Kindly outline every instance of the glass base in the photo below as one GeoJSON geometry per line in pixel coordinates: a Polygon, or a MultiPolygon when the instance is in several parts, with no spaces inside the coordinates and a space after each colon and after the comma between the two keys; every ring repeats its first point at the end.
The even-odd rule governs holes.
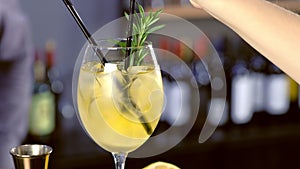
{"type": "Polygon", "coordinates": [[[115,165],[115,169],[124,169],[125,167],[125,163],[127,155],[127,153],[112,153],[114,159],[115,165]]]}

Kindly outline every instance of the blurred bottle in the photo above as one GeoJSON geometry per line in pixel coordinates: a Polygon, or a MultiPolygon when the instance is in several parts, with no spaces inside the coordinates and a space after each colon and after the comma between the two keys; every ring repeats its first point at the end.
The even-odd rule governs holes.
{"type": "Polygon", "coordinates": [[[184,61],[188,58],[190,62],[192,53],[187,46],[183,44],[184,42],[175,39],[167,38],[160,38],[159,45],[160,49],[164,50],[169,51],[169,54],[166,54],[164,59],[170,58],[168,60],[164,60],[164,64],[160,67],[164,69],[163,72],[163,78],[165,97],[165,106],[162,118],[162,121],[166,121],[169,125],[180,126],[186,124],[190,120],[191,112],[191,88],[189,83],[191,76],[190,69],[184,61]]]}
{"type": "Polygon", "coordinates": [[[300,85],[298,83],[298,109],[300,109],[300,85]]]}
{"type": "Polygon", "coordinates": [[[195,125],[196,127],[199,126],[198,128],[193,127],[197,130],[194,132],[199,132],[199,129],[201,132],[202,127],[205,123],[207,120],[207,116],[208,112],[207,107],[209,104],[211,96],[210,76],[208,72],[207,62],[206,58],[208,54],[209,50],[208,44],[207,40],[203,37],[199,36],[194,42],[193,48],[194,56],[191,65],[191,69],[193,73],[195,79],[197,83],[200,99],[199,112],[206,112],[204,113],[199,113],[197,119],[196,123],[200,125],[195,125]]]}
{"type": "Polygon", "coordinates": [[[190,88],[186,82],[181,80],[175,82],[175,81],[171,83],[165,83],[163,84],[167,84],[166,94],[167,104],[165,108],[165,117],[167,122],[171,125],[176,126],[180,126],[184,125],[190,120],[191,112],[191,99],[190,101],[191,92],[190,88]]]}
{"type": "Polygon", "coordinates": [[[266,101],[265,106],[267,112],[272,115],[281,115],[287,113],[289,109],[290,103],[289,83],[289,79],[277,66],[270,62],[268,66],[268,74],[266,82],[267,82],[266,87],[266,101]]]}
{"type": "Polygon", "coordinates": [[[31,106],[30,108],[29,127],[29,133],[30,135],[40,137],[49,135],[54,131],[55,127],[55,105],[54,96],[51,90],[49,83],[47,83],[46,76],[46,67],[44,61],[38,51],[37,50],[35,55],[34,70],[34,74],[35,78],[34,87],[31,106]]]}
{"type": "Polygon", "coordinates": [[[266,80],[267,76],[266,71],[267,62],[266,59],[257,52],[253,50],[254,52],[252,58],[251,56],[250,64],[251,76],[253,79],[253,88],[254,96],[255,96],[253,101],[254,111],[256,113],[260,113],[265,111],[265,104],[266,100],[265,95],[266,87],[266,80]]]}
{"type": "Polygon", "coordinates": [[[299,99],[299,95],[298,97],[299,90],[299,86],[297,82],[290,77],[288,75],[289,87],[290,103],[290,108],[289,113],[294,113],[292,114],[297,113],[298,115],[299,111],[298,105],[299,99]]]}
{"type": "Polygon", "coordinates": [[[60,97],[63,91],[64,87],[62,82],[60,78],[60,72],[56,64],[56,45],[54,41],[52,40],[50,40],[46,42],[45,50],[46,70],[46,83],[50,85],[51,91],[52,92],[54,96],[55,116],[55,125],[58,129],[60,122],[60,115],[58,107],[60,99],[60,97]]]}
{"type": "Polygon", "coordinates": [[[296,81],[289,77],[288,76],[289,81],[290,97],[291,104],[291,108],[295,109],[298,106],[296,106],[298,102],[299,96],[298,98],[299,88],[298,90],[299,86],[296,81]]]}
{"type": "Polygon", "coordinates": [[[223,68],[225,72],[226,80],[226,84],[227,96],[224,98],[211,98],[209,102],[215,105],[211,108],[210,103],[208,109],[210,111],[211,115],[208,120],[212,123],[211,124],[225,127],[231,124],[230,115],[230,109],[229,102],[230,104],[231,81],[230,72],[232,65],[233,61],[235,58],[234,47],[231,41],[225,36],[221,36],[213,41],[213,46],[215,47],[216,51],[217,52],[222,63],[223,68]]]}
{"type": "Polygon", "coordinates": [[[288,85],[289,99],[290,103],[289,105],[289,109],[286,115],[284,116],[286,117],[285,119],[287,123],[299,123],[300,114],[300,110],[298,106],[299,98],[298,94],[299,92],[299,84],[298,86],[297,82],[287,75],[288,85]]]}
{"type": "Polygon", "coordinates": [[[181,39],[179,48],[180,49],[179,53],[180,57],[186,64],[190,65],[192,62],[194,58],[194,54],[192,50],[193,45],[193,41],[190,39],[186,38],[182,38],[182,41],[181,39]]]}
{"type": "Polygon", "coordinates": [[[194,43],[193,48],[194,54],[191,66],[192,71],[197,82],[199,87],[199,89],[203,89],[208,92],[210,91],[210,79],[207,68],[208,65],[207,64],[205,61],[205,57],[207,56],[208,48],[208,44],[207,40],[203,37],[199,37],[194,43]]]}
{"type": "Polygon", "coordinates": [[[245,124],[251,121],[254,111],[254,105],[253,101],[255,97],[254,95],[253,86],[254,81],[250,74],[249,65],[248,66],[249,61],[248,44],[241,40],[238,51],[238,55],[235,61],[234,65],[231,70],[232,83],[231,86],[231,118],[234,124],[245,124]]]}

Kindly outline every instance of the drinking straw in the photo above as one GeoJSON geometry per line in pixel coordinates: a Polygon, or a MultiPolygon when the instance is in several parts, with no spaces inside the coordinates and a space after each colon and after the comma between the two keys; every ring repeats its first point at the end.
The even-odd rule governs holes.
{"type": "MultiPolygon", "coordinates": [[[[65,5],[66,6],[73,17],[78,25],[85,36],[90,44],[94,46],[94,47],[98,45],[97,44],[95,40],[91,35],[85,26],[82,20],[77,12],[74,7],[70,0],[63,0],[63,1],[65,5]]],[[[104,65],[107,61],[104,56],[102,52],[97,48],[94,48],[94,49],[102,64],[104,65]]]]}
{"type": "Polygon", "coordinates": [[[130,0],[130,13],[129,17],[128,30],[126,43],[127,51],[126,49],[125,62],[125,70],[127,70],[127,67],[128,69],[130,62],[129,64],[130,60],[130,52],[131,52],[129,48],[127,47],[131,47],[132,38],[133,34],[132,36],[133,28],[133,16],[135,12],[135,6],[136,0],[130,0]]]}
{"type": "MultiPolygon", "coordinates": [[[[127,50],[126,48],[125,63],[125,69],[126,71],[129,66],[131,58],[130,57],[131,50],[130,49],[132,40],[133,26],[133,16],[135,12],[135,8],[136,0],[130,0],[130,13],[129,17],[128,30],[126,44],[127,50]]],[[[147,121],[144,116],[141,115],[139,118],[140,121],[147,133],[150,134],[153,132],[151,126],[147,123],[146,123],[147,121]]],[[[137,105],[132,101],[131,100],[132,105],[136,108],[137,108],[137,105]]]]}

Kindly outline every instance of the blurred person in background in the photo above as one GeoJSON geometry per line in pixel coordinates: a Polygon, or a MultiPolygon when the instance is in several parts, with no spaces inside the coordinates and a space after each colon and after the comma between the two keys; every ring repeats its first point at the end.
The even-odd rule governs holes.
{"type": "Polygon", "coordinates": [[[229,27],[238,34],[258,51],[276,65],[289,75],[300,84],[300,75],[299,71],[300,55],[299,49],[300,39],[300,16],[294,13],[265,0],[189,0],[195,7],[202,8],[214,17],[229,27]]]}
{"type": "Polygon", "coordinates": [[[0,100],[0,169],[14,169],[12,157],[9,153],[10,148],[21,144],[26,136],[28,128],[28,113],[31,100],[32,86],[32,61],[33,59],[31,47],[32,47],[31,38],[28,25],[28,22],[25,16],[22,12],[18,3],[17,0],[0,0],[0,100]]]}

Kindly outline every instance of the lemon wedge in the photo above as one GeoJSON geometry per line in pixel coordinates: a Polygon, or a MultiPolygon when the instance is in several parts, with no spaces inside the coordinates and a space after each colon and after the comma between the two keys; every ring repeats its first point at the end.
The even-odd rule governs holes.
{"type": "Polygon", "coordinates": [[[144,169],[181,169],[178,167],[173,164],[165,162],[159,161],[154,163],[153,163],[143,168],[144,169]]]}

